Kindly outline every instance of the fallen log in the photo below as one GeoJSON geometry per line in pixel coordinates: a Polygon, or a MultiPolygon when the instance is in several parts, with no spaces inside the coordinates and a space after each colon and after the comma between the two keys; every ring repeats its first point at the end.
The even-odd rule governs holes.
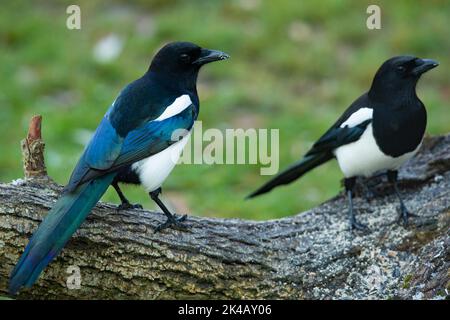
{"type": "MultiPolygon", "coordinates": [[[[378,177],[370,181],[377,195],[367,201],[364,196],[356,197],[355,203],[360,221],[368,225],[371,232],[363,233],[348,230],[347,203],[344,195],[340,195],[311,210],[286,218],[261,222],[235,219],[220,219],[189,216],[187,223],[190,228],[185,231],[168,229],[156,234],[152,230],[165,219],[162,214],[145,210],[117,211],[115,204],[99,203],[56,260],[49,266],[31,289],[22,290],[15,298],[30,299],[221,299],[325,299],[398,298],[402,299],[443,298],[448,295],[449,284],[450,158],[450,135],[426,138],[420,153],[400,170],[400,183],[408,208],[417,215],[407,227],[397,224],[398,202],[384,177],[378,177]]],[[[36,175],[26,173],[27,179],[20,179],[10,183],[0,183],[0,296],[7,296],[8,277],[31,235],[56,199],[62,188],[46,177],[44,165],[39,167],[36,175]]]]}

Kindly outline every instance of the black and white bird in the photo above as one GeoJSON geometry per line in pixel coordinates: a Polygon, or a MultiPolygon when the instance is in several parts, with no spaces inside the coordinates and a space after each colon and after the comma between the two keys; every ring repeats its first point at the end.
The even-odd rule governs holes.
{"type": "Polygon", "coordinates": [[[198,72],[202,66],[210,62],[227,59],[228,55],[220,51],[203,48],[188,42],[174,42],[163,47],[155,56],[147,72],[140,78],[127,85],[119,94],[104,116],[80,158],[61,196],[34,233],[19,261],[11,274],[9,289],[11,293],[15,293],[23,286],[30,287],[37,279],[42,271],[55,257],[61,250],[111,184],[115,187],[122,201],[121,209],[131,206],[119,188],[118,183],[123,182],[142,184],[151,197],[161,208],[167,217],[166,222],[156,228],[157,230],[179,224],[184,218],[175,218],[158,198],[162,184],[176,164],[199,112],[199,101],[196,86],[198,72]]]}
{"type": "Polygon", "coordinates": [[[386,171],[388,179],[393,185],[400,202],[401,219],[407,225],[409,213],[400,195],[397,185],[397,177],[400,166],[416,154],[421,145],[427,122],[427,116],[425,106],[416,94],[416,84],[422,74],[439,65],[436,61],[429,59],[422,59],[411,56],[398,56],[385,61],[376,73],[369,91],[363,94],[355,101],[351,105],[335,123],[312,147],[302,159],[285,170],[248,196],[250,198],[266,193],[278,186],[290,183],[309,171],[333,158],[337,159],[339,166],[345,177],[344,183],[349,202],[349,217],[352,228],[365,229],[364,225],[356,221],[353,210],[352,195],[357,175],[368,177],[380,171],[386,171]]]}
{"type": "MultiPolygon", "coordinates": [[[[160,108],[159,116],[151,120],[138,132],[130,132],[127,137],[135,137],[137,146],[132,146],[130,154],[136,162],[131,161],[121,167],[111,184],[116,191],[122,202],[118,209],[142,208],[141,204],[131,204],[120,189],[119,183],[135,184],[143,186],[153,201],[157,204],[167,217],[167,221],[157,227],[156,231],[172,226],[181,226],[180,223],[186,219],[186,215],[176,218],[163,203],[159,197],[162,185],[176,165],[189,138],[195,121],[199,113],[199,100],[196,85],[198,73],[202,66],[211,62],[228,59],[229,55],[221,51],[205,49],[188,42],[176,42],[168,45],[161,49],[155,57],[148,71],[144,76],[140,85],[145,93],[140,92],[133,96],[123,97],[137,101],[142,101],[141,104],[153,103],[153,108],[160,108]],[[136,157],[135,152],[147,152],[148,157],[136,157]],[[150,153],[151,148],[159,151],[150,153]]],[[[127,117],[139,117],[131,114],[127,117]]]]}

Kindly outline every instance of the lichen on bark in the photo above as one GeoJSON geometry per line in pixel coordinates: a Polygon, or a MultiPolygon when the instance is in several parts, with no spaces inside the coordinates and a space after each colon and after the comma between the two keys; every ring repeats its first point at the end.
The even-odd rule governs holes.
{"type": "MultiPolygon", "coordinates": [[[[359,219],[370,227],[370,233],[350,232],[346,216],[347,202],[342,194],[311,210],[286,218],[260,222],[235,219],[219,219],[189,216],[187,231],[171,230],[153,233],[155,226],[164,220],[163,214],[141,210],[118,211],[113,204],[99,203],[56,260],[50,265],[32,288],[22,291],[16,298],[32,299],[81,298],[124,299],[176,299],[180,298],[219,299],[241,298],[246,299],[293,299],[430,298],[439,299],[448,295],[450,196],[450,135],[427,138],[419,154],[400,170],[400,182],[406,203],[411,211],[418,215],[407,228],[396,223],[398,202],[384,178],[373,178],[370,183],[378,195],[368,201],[362,196],[355,199],[359,219]],[[79,266],[81,273],[81,285],[79,289],[67,289],[67,268],[71,266],[79,266]]],[[[0,295],[7,295],[8,276],[32,233],[56,199],[61,188],[49,181],[30,178],[12,183],[0,183],[0,295]]]]}

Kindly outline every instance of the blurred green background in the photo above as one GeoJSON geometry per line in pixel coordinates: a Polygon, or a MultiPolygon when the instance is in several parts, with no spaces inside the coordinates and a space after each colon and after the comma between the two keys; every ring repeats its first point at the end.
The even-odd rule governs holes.
{"type": "MultiPolygon", "coordinates": [[[[369,87],[374,73],[382,62],[393,55],[410,54],[436,59],[441,63],[439,67],[423,77],[418,86],[419,97],[426,103],[429,115],[428,133],[437,134],[449,132],[450,62],[450,1],[272,1],[254,0],[208,1],[145,0],[139,1],[79,1],[3,1],[0,13],[0,140],[0,181],[7,182],[23,176],[19,141],[25,136],[30,117],[35,114],[43,115],[43,133],[46,144],[46,160],[50,176],[60,183],[65,184],[88,138],[121,88],[144,73],[155,51],[165,43],[175,40],[188,40],[206,47],[223,50],[233,57],[228,61],[209,65],[202,70],[199,80],[202,128],[280,128],[280,169],[299,158],[353,100],[369,87]],[[368,4],[378,4],[382,10],[382,30],[368,30],[366,26],[368,4]],[[66,6],[76,3],[81,7],[81,30],[66,29],[66,6]]],[[[164,199],[178,211],[198,215],[266,219],[290,215],[314,206],[339,192],[341,173],[334,161],[319,168],[293,184],[251,201],[243,201],[244,196],[269,179],[259,175],[259,165],[179,165],[164,185],[164,199]]],[[[139,202],[148,208],[155,208],[142,188],[126,187],[125,191],[133,202],[139,202]]],[[[118,198],[110,189],[102,200],[118,203],[118,198]]]]}

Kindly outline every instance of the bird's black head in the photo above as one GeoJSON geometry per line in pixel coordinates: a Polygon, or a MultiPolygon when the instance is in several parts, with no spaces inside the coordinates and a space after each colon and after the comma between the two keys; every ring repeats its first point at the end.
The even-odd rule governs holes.
{"type": "Polygon", "coordinates": [[[220,51],[202,48],[195,44],[188,42],[172,42],[160,49],[153,59],[151,64],[149,70],[158,74],[171,77],[175,80],[193,82],[195,84],[199,69],[204,65],[211,62],[228,59],[230,57],[225,53],[220,51]]]}
{"type": "Polygon", "coordinates": [[[399,56],[386,60],[378,70],[374,78],[369,94],[373,98],[387,97],[391,95],[406,95],[415,94],[415,88],[418,80],[422,74],[435,67],[438,66],[438,62],[430,59],[423,59],[412,56],[399,56]]]}

